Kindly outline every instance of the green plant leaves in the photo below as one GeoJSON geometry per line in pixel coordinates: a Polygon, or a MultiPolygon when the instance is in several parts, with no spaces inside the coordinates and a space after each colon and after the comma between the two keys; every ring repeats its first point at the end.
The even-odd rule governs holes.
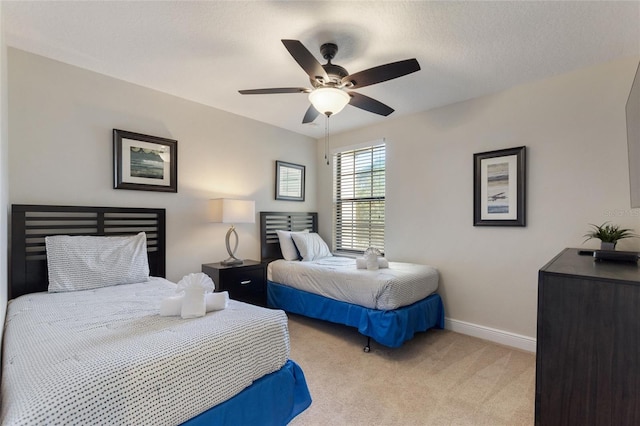
{"type": "Polygon", "coordinates": [[[588,238],[583,242],[585,242],[593,238],[599,239],[603,242],[608,242],[615,243],[620,239],[636,237],[638,236],[630,229],[621,229],[619,225],[613,225],[608,222],[606,222],[599,226],[594,224],[590,224],[594,229],[583,236],[588,238]]]}

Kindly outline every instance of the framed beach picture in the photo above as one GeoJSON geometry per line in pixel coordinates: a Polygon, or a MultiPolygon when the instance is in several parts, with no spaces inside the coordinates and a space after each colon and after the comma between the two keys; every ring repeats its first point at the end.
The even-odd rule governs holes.
{"type": "Polygon", "coordinates": [[[474,154],[474,226],[526,226],[526,146],[474,154]]]}
{"type": "Polygon", "coordinates": [[[169,139],[151,136],[115,129],[113,133],[114,167],[114,189],[125,189],[170,192],[177,192],[177,141],[169,139]]]}
{"type": "Polygon", "coordinates": [[[305,166],[281,161],[276,161],[276,172],[275,195],[275,200],[300,201],[305,201],[305,166]]]}

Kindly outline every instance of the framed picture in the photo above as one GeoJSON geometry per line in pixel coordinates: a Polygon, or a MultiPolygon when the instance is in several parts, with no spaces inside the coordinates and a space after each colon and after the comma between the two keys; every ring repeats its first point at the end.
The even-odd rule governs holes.
{"type": "Polygon", "coordinates": [[[281,161],[276,161],[275,200],[304,201],[305,199],[305,166],[281,161]]]}
{"type": "Polygon", "coordinates": [[[173,192],[177,193],[177,141],[169,139],[151,136],[115,129],[113,133],[114,167],[114,189],[122,189],[173,192]]]}
{"type": "Polygon", "coordinates": [[[474,154],[474,226],[526,226],[526,146],[519,147],[474,154]]]}

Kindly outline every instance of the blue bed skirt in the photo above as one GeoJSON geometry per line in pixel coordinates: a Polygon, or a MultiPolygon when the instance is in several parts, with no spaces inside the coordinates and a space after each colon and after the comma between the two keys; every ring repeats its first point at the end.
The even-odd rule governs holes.
{"type": "Polygon", "coordinates": [[[290,360],[281,369],[257,380],[250,386],[232,398],[187,421],[182,425],[191,426],[214,425],[281,426],[286,425],[297,415],[310,406],[311,399],[302,369],[294,362],[290,360]]]}
{"type": "Polygon", "coordinates": [[[434,293],[426,298],[404,307],[394,310],[387,311],[371,309],[351,304],[293,288],[268,280],[267,295],[267,302],[269,307],[281,309],[293,313],[354,327],[362,334],[372,338],[380,344],[390,347],[399,347],[406,341],[411,339],[416,332],[426,331],[431,328],[444,328],[444,309],[442,301],[439,295],[434,293]]]}

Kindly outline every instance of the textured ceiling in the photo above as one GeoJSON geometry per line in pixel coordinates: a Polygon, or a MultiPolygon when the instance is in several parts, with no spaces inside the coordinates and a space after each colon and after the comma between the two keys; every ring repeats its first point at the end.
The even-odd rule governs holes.
{"type": "Polygon", "coordinates": [[[352,73],[385,63],[415,57],[423,67],[420,71],[401,78],[357,90],[396,109],[387,119],[349,106],[331,119],[331,131],[335,133],[495,92],[519,84],[627,56],[640,55],[640,1],[567,2],[513,1],[483,2],[361,1],[196,1],[70,1],[22,2],[2,1],[3,28],[8,45],[314,137],[322,137],[325,124],[321,116],[312,125],[300,123],[309,103],[305,94],[239,95],[238,89],[281,87],[310,87],[308,78],[282,45],[281,39],[298,39],[324,64],[318,48],[324,42],[335,42],[340,48],[334,61],[352,73]]]}

